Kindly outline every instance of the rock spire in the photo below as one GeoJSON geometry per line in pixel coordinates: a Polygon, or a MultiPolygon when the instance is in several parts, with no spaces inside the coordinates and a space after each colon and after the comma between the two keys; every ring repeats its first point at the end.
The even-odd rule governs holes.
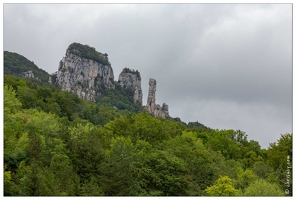
{"type": "Polygon", "coordinates": [[[156,104],[156,80],[152,78],[150,78],[149,81],[149,90],[148,95],[146,108],[148,112],[152,114],[153,116],[165,118],[169,117],[168,105],[164,103],[163,104],[161,107],[159,104],[156,104]]]}

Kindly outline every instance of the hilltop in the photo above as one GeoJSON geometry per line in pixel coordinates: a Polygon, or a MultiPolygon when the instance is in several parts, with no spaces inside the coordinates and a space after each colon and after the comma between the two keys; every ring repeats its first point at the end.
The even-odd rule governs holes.
{"type": "Polygon", "coordinates": [[[24,74],[30,71],[33,73],[33,77],[37,80],[39,79],[42,83],[48,82],[49,78],[50,75],[44,70],[38,67],[34,62],[29,60],[25,57],[17,53],[10,52],[6,51],[4,51],[4,74],[18,76],[24,76],[24,74]]]}

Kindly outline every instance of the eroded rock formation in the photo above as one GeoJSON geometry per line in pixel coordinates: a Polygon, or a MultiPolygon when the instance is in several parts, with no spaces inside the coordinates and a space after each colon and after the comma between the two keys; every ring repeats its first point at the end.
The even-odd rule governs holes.
{"type": "Polygon", "coordinates": [[[40,78],[34,76],[34,73],[30,70],[31,71],[23,72],[22,71],[22,75],[27,78],[31,78],[35,79],[39,81],[41,81],[40,78]]]}
{"type": "Polygon", "coordinates": [[[151,113],[153,116],[165,118],[169,117],[168,105],[164,103],[163,104],[161,107],[159,104],[156,104],[156,80],[152,78],[150,78],[149,81],[149,90],[148,95],[146,108],[150,114],[151,113]]]}
{"type": "Polygon", "coordinates": [[[28,71],[27,72],[23,72],[21,73],[25,76],[24,77],[30,78],[34,78],[34,75],[32,71],[28,71]]]}
{"type": "Polygon", "coordinates": [[[48,83],[51,84],[52,84],[52,79],[50,75],[49,78],[48,83]]]}
{"type": "Polygon", "coordinates": [[[137,71],[131,70],[127,68],[125,68],[120,74],[118,79],[118,83],[119,83],[121,87],[131,89],[134,93],[134,100],[135,104],[137,102],[141,104],[142,106],[142,95],[143,97],[141,86],[141,77],[139,72],[137,71]]]}
{"type": "Polygon", "coordinates": [[[75,49],[76,46],[72,47],[69,51],[70,45],[66,52],[66,56],[60,61],[57,76],[56,82],[62,89],[70,92],[75,93],[81,98],[92,101],[95,101],[96,96],[100,95],[99,90],[100,87],[110,88],[115,89],[113,69],[108,61],[107,55],[102,54],[92,49],[95,53],[103,58],[104,63],[99,61],[81,56],[80,55],[79,49],[75,49]]]}
{"type": "MultiPolygon", "coordinates": [[[[113,70],[109,61],[108,60],[108,54],[103,54],[95,50],[95,48],[77,43],[72,43],[68,48],[65,55],[60,62],[57,74],[52,74],[49,78],[48,83],[56,83],[62,90],[77,94],[81,98],[91,101],[96,101],[97,97],[101,95],[101,92],[107,89],[115,89],[115,85],[119,84],[122,88],[130,90],[133,92],[133,97],[134,103],[138,103],[142,106],[142,97],[143,97],[141,85],[141,77],[139,72],[131,69],[125,68],[120,74],[117,82],[114,81],[114,77],[113,70]]],[[[153,116],[165,118],[169,117],[168,105],[164,103],[162,105],[156,104],[156,100],[155,96],[156,92],[156,80],[151,78],[149,80],[149,90],[146,108],[153,116]]]]}

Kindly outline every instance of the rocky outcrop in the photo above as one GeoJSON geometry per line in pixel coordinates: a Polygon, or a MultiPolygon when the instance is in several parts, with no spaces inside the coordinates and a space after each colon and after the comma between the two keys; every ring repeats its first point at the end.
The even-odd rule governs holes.
{"type": "Polygon", "coordinates": [[[163,104],[161,107],[159,104],[156,104],[156,95],[155,97],[156,91],[156,80],[151,78],[149,80],[149,90],[148,95],[146,108],[148,112],[152,114],[153,116],[165,118],[169,117],[168,105],[164,103],[163,104]]]}
{"type": "Polygon", "coordinates": [[[156,101],[155,95],[156,91],[156,80],[151,78],[149,80],[149,90],[148,94],[147,103],[146,107],[149,113],[153,114],[156,107],[155,101],[156,101]]]}
{"type": "Polygon", "coordinates": [[[139,72],[137,71],[131,70],[127,68],[125,68],[120,74],[118,79],[118,83],[119,83],[121,87],[129,89],[131,89],[134,93],[133,100],[134,98],[134,103],[140,103],[142,106],[142,95],[143,97],[141,86],[141,77],[139,72]]]}
{"type": "Polygon", "coordinates": [[[160,117],[165,118],[169,117],[168,106],[167,104],[163,103],[163,105],[161,106],[158,104],[157,104],[155,109],[153,113],[153,116],[157,116],[160,117]]]}
{"type": "Polygon", "coordinates": [[[34,78],[34,75],[32,71],[28,71],[26,72],[22,72],[22,75],[27,78],[34,78]]]}
{"type": "Polygon", "coordinates": [[[49,78],[48,83],[51,84],[52,84],[52,79],[50,75],[49,78]]]}
{"type": "Polygon", "coordinates": [[[34,76],[34,73],[30,70],[31,71],[23,72],[22,71],[22,75],[27,78],[31,78],[35,79],[39,81],[41,81],[41,79],[39,78],[34,76]]]}
{"type": "Polygon", "coordinates": [[[61,88],[63,90],[75,93],[81,98],[92,101],[95,101],[96,96],[100,95],[99,89],[103,87],[111,89],[115,89],[113,70],[109,62],[99,62],[99,60],[91,59],[90,56],[81,56],[85,52],[81,52],[80,47],[90,49],[92,54],[99,55],[104,61],[108,61],[107,55],[96,52],[94,48],[89,47],[86,45],[77,46],[77,42],[74,47],[70,45],[66,52],[66,56],[60,61],[57,75],[56,82],[61,88]]]}
{"type": "MultiPolygon", "coordinates": [[[[143,95],[141,85],[141,77],[139,72],[131,69],[125,68],[120,74],[117,82],[114,81],[114,77],[113,70],[109,61],[108,60],[108,54],[103,54],[96,51],[95,48],[77,43],[72,43],[67,49],[65,57],[63,57],[59,64],[58,72],[50,76],[47,82],[51,84],[53,83],[58,85],[62,90],[77,94],[81,98],[91,101],[101,100],[98,96],[102,95],[105,89],[115,89],[120,89],[119,86],[127,90],[125,95],[133,95],[133,102],[142,105],[142,99],[143,95]]],[[[149,91],[146,109],[154,116],[165,118],[169,117],[168,105],[164,103],[162,106],[156,103],[155,95],[156,93],[156,80],[151,78],[149,80],[149,91]]]]}

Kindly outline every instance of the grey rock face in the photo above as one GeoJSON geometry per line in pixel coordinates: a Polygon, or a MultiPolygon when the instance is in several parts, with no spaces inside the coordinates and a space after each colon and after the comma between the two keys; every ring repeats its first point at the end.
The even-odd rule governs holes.
{"type": "Polygon", "coordinates": [[[149,80],[149,89],[147,101],[147,105],[146,107],[149,113],[153,114],[156,107],[155,101],[156,101],[155,95],[156,91],[156,80],[151,78],[149,80]]]}
{"type": "Polygon", "coordinates": [[[95,101],[95,96],[100,95],[98,92],[98,88],[105,87],[109,89],[115,89],[114,80],[114,76],[112,67],[108,65],[101,64],[96,61],[78,56],[71,53],[67,51],[66,56],[60,61],[57,76],[56,82],[61,88],[63,90],[75,93],[81,98],[92,101],[95,101]]]}
{"type": "Polygon", "coordinates": [[[169,109],[167,104],[165,103],[163,103],[162,107],[162,111],[165,117],[168,117],[169,115],[169,109]]]}
{"type": "Polygon", "coordinates": [[[128,88],[134,91],[134,98],[133,98],[135,103],[138,102],[142,105],[142,95],[143,97],[141,86],[141,77],[139,73],[138,74],[130,72],[126,72],[122,71],[119,76],[118,81],[118,82],[122,88],[128,88]]]}
{"type": "Polygon", "coordinates": [[[41,81],[41,79],[37,77],[35,77],[33,72],[32,71],[28,71],[26,72],[22,72],[22,75],[27,78],[33,78],[39,81],[41,81]]]}
{"type": "Polygon", "coordinates": [[[48,83],[51,84],[52,84],[52,79],[50,75],[49,78],[48,83]]]}
{"type": "Polygon", "coordinates": [[[24,77],[30,78],[34,78],[34,75],[32,71],[29,71],[21,73],[25,76],[24,77]]]}
{"type": "Polygon", "coordinates": [[[163,104],[161,107],[159,104],[156,104],[156,95],[155,97],[156,91],[156,80],[151,78],[149,80],[149,90],[148,95],[146,108],[150,114],[151,113],[153,116],[165,118],[169,117],[168,105],[164,103],[163,104]]]}

